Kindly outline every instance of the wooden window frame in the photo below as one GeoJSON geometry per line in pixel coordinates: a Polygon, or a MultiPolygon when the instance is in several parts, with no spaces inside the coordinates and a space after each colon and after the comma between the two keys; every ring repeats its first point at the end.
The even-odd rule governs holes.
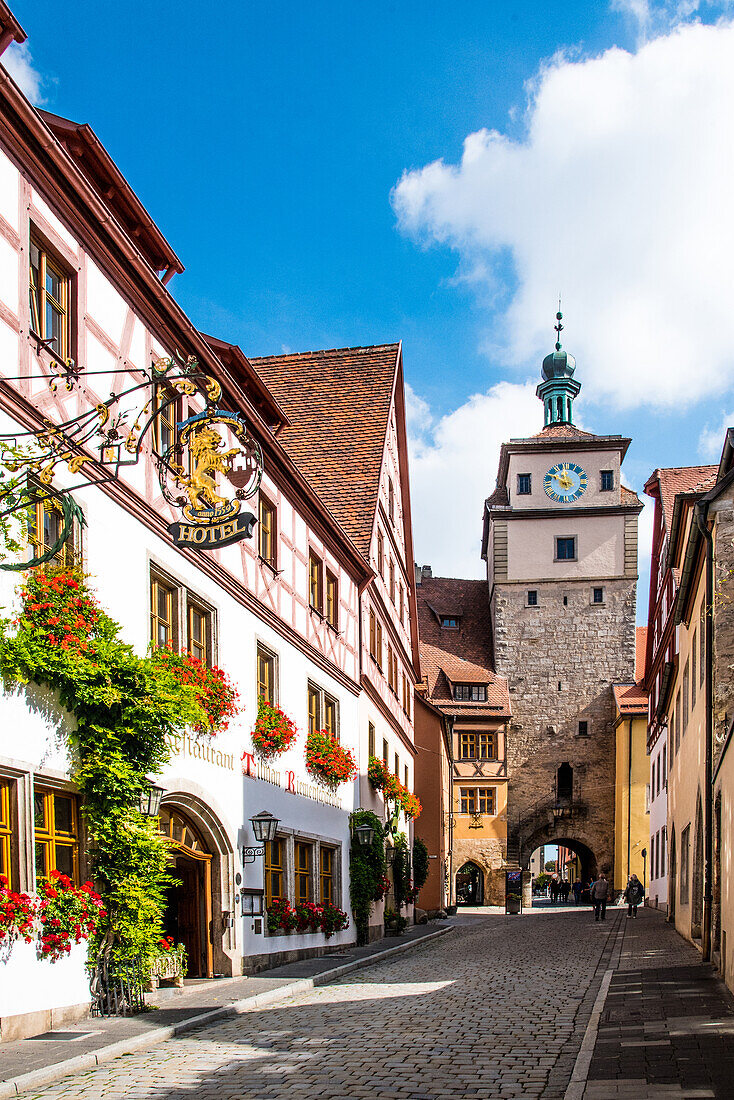
{"type": "Polygon", "coordinates": [[[324,905],[328,902],[335,904],[335,877],[337,854],[337,849],[332,846],[321,844],[319,850],[319,896],[320,904],[324,905]],[[325,855],[329,855],[329,863],[328,870],[325,869],[325,855]]]}
{"type": "Polygon", "coordinates": [[[387,739],[383,737],[382,755],[382,759],[384,764],[386,768],[388,767],[389,753],[389,744],[387,739]]]}
{"type": "Polygon", "coordinates": [[[180,644],[180,635],[178,618],[179,588],[175,583],[161,576],[156,571],[151,570],[149,583],[150,593],[150,638],[152,645],[156,648],[168,648],[175,652],[179,652],[180,644]],[[159,590],[163,590],[167,594],[170,619],[162,618],[159,612],[159,590]],[[170,631],[170,636],[162,647],[159,641],[158,628],[159,623],[170,631]]]}
{"type": "Polygon", "coordinates": [[[388,514],[390,521],[394,526],[395,523],[395,496],[394,485],[392,477],[388,476],[388,514]]]}
{"type": "Polygon", "coordinates": [[[378,666],[382,671],[383,639],[383,630],[381,622],[378,617],[376,620],[376,654],[375,659],[378,666]]]}
{"type": "Polygon", "coordinates": [[[266,908],[270,906],[274,898],[282,898],[287,899],[287,880],[286,876],[287,864],[287,850],[286,839],[281,836],[276,836],[273,842],[266,841],[263,862],[265,900],[266,908]],[[279,893],[273,893],[273,875],[279,875],[281,888],[279,893]],[[273,861],[273,844],[278,844],[279,861],[273,861]]]}
{"type": "Polygon", "coordinates": [[[154,395],[154,414],[152,438],[155,453],[160,457],[171,451],[169,459],[180,463],[183,456],[176,453],[175,448],[178,442],[177,424],[182,420],[182,400],[180,395],[168,385],[164,383],[158,383],[155,388],[154,395]],[[164,446],[163,433],[164,427],[169,431],[171,442],[169,446],[164,446]]]}
{"type": "MultiPolygon", "coordinates": [[[[34,557],[40,557],[49,551],[56,541],[47,543],[45,537],[45,518],[47,513],[52,513],[61,520],[63,516],[61,505],[52,497],[46,497],[38,500],[27,509],[28,535],[27,541],[34,557]]],[[[82,565],[82,548],[81,529],[77,519],[72,519],[71,531],[67,540],[50,561],[66,569],[82,565]]],[[[29,489],[37,494],[43,493],[43,487],[33,479],[29,481],[29,489]]]]}
{"type": "Polygon", "coordinates": [[[262,697],[272,705],[277,705],[278,693],[277,677],[278,665],[278,656],[259,641],[256,644],[256,683],[258,699],[262,697]],[[270,670],[268,677],[270,684],[260,673],[269,666],[270,670]]]}
{"type": "Polygon", "coordinates": [[[75,280],[67,265],[55,249],[49,246],[32,224],[29,235],[28,288],[29,298],[29,325],[32,335],[39,340],[50,354],[63,363],[73,358],[73,309],[75,280]],[[60,346],[57,350],[51,344],[52,337],[46,330],[46,308],[49,300],[62,319],[60,346]],[[60,280],[62,293],[59,301],[46,291],[46,275],[48,268],[60,280]],[[35,287],[31,259],[33,247],[39,252],[39,286],[35,287]]]}
{"type": "Polygon", "coordinates": [[[394,559],[391,557],[389,561],[389,592],[391,601],[395,607],[396,601],[396,572],[394,559]]]}
{"type": "Polygon", "coordinates": [[[487,685],[481,684],[454,683],[453,688],[453,697],[455,701],[487,703],[487,685]]]}
{"type": "Polygon", "coordinates": [[[517,486],[516,495],[532,495],[532,473],[517,473],[517,486]],[[527,484],[527,488],[522,487],[527,484]],[[527,479],[527,483],[526,482],[522,479],[527,479]]]}
{"type": "Polygon", "coordinates": [[[339,631],[339,583],[335,574],[330,570],[327,567],[325,571],[326,577],[325,589],[326,595],[326,621],[335,631],[339,631]]]}
{"type": "Polygon", "coordinates": [[[309,680],[307,687],[308,731],[326,729],[337,742],[340,738],[340,710],[338,698],[332,695],[315,682],[309,680]],[[312,709],[312,700],[315,705],[312,709]]]}
{"type": "Polygon", "coordinates": [[[323,617],[323,595],[324,591],[323,576],[323,559],[316,554],[314,550],[309,550],[309,607],[323,617]]]}
{"type": "Polygon", "coordinates": [[[578,561],[578,544],[577,535],[571,536],[555,536],[554,542],[555,550],[554,561],[559,562],[578,561]],[[573,546],[573,551],[572,555],[559,556],[559,550],[561,542],[566,543],[572,542],[573,546]]]}
{"type": "Polygon", "coordinates": [[[261,561],[268,565],[272,569],[277,569],[277,535],[278,531],[277,516],[277,507],[264,493],[260,492],[258,503],[258,555],[261,561]]]}
{"type": "Polygon", "coordinates": [[[197,658],[207,667],[213,667],[213,616],[212,611],[201,603],[186,590],[186,650],[189,655],[197,658]],[[203,645],[193,640],[192,622],[196,613],[203,619],[204,640],[203,645]],[[203,658],[197,650],[203,648],[203,658]]]}
{"type": "Polygon", "coordinates": [[[374,757],[376,749],[376,731],[375,724],[368,720],[368,757],[374,757]]]}
{"type": "Polygon", "coordinates": [[[297,838],[294,843],[294,903],[304,904],[313,901],[313,890],[312,877],[314,844],[297,838]],[[305,855],[305,865],[300,859],[305,855]]]}
{"type": "Polygon", "coordinates": [[[384,578],[384,537],[381,530],[378,527],[377,536],[377,567],[379,575],[384,578]]]}
{"type": "Polygon", "coordinates": [[[473,787],[460,787],[460,813],[468,815],[476,813],[476,789],[473,787]]]}
{"type": "Polygon", "coordinates": [[[476,805],[478,813],[489,816],[496,816],[496,787],[483,787],[477,789],[476,805]]]}
{"type": "MultiPolygon", "coordinates": [[[[57,852],[59,848],[71,849],[73,874],[69,876],[77,886],[80,882],[79,859],[79,825],[80,819],[78,797],[74,792],[34,783],[33,798],[33,822],[34,856],[41,844],[46,850],[46,866],[47,876],[52,870],[57,869],[57,852]],[[67,799],[71,802],[73,825],[71,834],[56,829],[55,816],[55,801],[57,797],[67,799]],[[38,796],[43,798],[45,826],[40,828],[35,823],[35,801],[38,796]]],[[[41,878],[36,857],[36,881],[41,878]]]]}
{"type": "Polygon", "coordinates": [[[473,731],[461,731],[459,734],[459,760],[474,760],[478,759],[478,734],[473,731]]]}
{"type": "Polygon", "coordinates": [[[498,752],[497,735],[496,731],[489,731],[485,730],[478,733],[478,751],[480,760],[497,760],[498,756],[498,752]],[[484,746],[487,746],[487,753],[484,752],[484,746]]]}
{"type": "Polygon", "coordinates": [[[398,752],[394,752],[394,767],[393,772],[395,777],[399,779],[400,771],[400,760],[398,752]]]}
{"type": "Polygon", "coordinates": [[[609,492],[613,491],[615,487],[614,470],[602,470],[600,473],[600,492],[609,492]],[[606,479],[607,484],[604,483],[606,479]]]}
{"type": "Polygon", "coordinates": [[[13,855],[14,857],[13,843],[15,835],[14,824],[15,819],[14,808],[15,781],[11,777],[4,775],[0,775],[0,874],[4,874],[8,881],[8,887],[14,890],[13,855]]]}

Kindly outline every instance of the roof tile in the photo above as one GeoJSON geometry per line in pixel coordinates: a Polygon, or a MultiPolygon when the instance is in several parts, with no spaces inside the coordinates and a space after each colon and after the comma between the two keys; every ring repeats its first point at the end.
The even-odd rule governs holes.
{"type": "Polygon", "coordinates": [[[369,347],[334,349],[249,359],[252,365],[292,421],[278,435],[279,441],[363,554],[367,557],[377,508],[380,472],[400,346],[396,343],[369,347]],[[348,484],[345,488],[344,470],[349,472],[348,484]]]}

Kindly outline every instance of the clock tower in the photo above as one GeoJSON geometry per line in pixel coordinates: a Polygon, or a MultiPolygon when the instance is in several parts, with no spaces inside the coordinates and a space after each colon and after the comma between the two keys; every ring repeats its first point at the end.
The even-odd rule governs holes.
{"type": "Polygon", "coordinates": [[[556,349],[544,359],[537,393],[544,406],[544,428],[532,437],[502,444],[496,488],[486,502],[482,554],[487,566],[495,672],[508,680],[512,717],[507,736],[508,807],[507,812],[507,858],[527,867],[532,851],[541,844],[558,843],[578,855],[578,871],[585,879],[613,866],[615,799],[615,710],[612,684],[634,682],[637,561],[637,522],[642,506],[636,494],[622,484],[621,465],[631,440],[617,435],[599,436],[581,430],[573,424],[573,401],[579,391],[574,358],[560,347],[561,316],[558,312],[556,349]]]}

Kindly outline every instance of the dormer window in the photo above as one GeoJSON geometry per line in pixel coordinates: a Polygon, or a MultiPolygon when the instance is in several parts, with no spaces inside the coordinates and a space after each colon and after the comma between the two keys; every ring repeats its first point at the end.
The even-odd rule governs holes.
{"type": "Polygon", "coordinates": [[[486,702],[487,698],[487,686],[484,684],[464,684],[458,683],[453,685],[454,701],[482,702],[486,702]]]}
{"type": "Polygon", "coordinates": [[[443,629],[453,629],[458,630],[459,626],[459,620],[457,617],[449,616],[440,616],[440,624],[443,629]]]}

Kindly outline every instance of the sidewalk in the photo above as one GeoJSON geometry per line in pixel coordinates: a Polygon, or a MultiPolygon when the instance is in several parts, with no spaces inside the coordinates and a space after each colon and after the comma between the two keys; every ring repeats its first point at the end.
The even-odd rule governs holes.
{"type": "Polygon", "coordinates": [[[452,931],[452,923],[441,921],[422,926],[414,926],[398,939],[384,939],[360,948],[335,949],[334,954],[304,960],[267,971],[260,976],[225,979],[193,984],[173,997],[164,990],[159,1006],[150,1012],[130,1017],[89,1018],[71,1026],[39,1036],[0,1045],[0,1100],[15,1096],[21,1091],[53,1082],[69,1074],[89,1069],[102,1062],[155,1044],[207,1022],[289,999],[316,986],[336,980],[345,974],[392,955],[397,955],[452,931]]]}
{"type": "Polygon", "coordinates": [[[659,1100],[676,1097],[680,1100],[730,1100],[734,1095],[734,999],[710,965],[702,963],[699,952],[679,936],[660,914],[651,909],[640,909],[637,920],[625,920],[619,960],[610,981],[600,1018],[583,1100],[659,1100]]]}

